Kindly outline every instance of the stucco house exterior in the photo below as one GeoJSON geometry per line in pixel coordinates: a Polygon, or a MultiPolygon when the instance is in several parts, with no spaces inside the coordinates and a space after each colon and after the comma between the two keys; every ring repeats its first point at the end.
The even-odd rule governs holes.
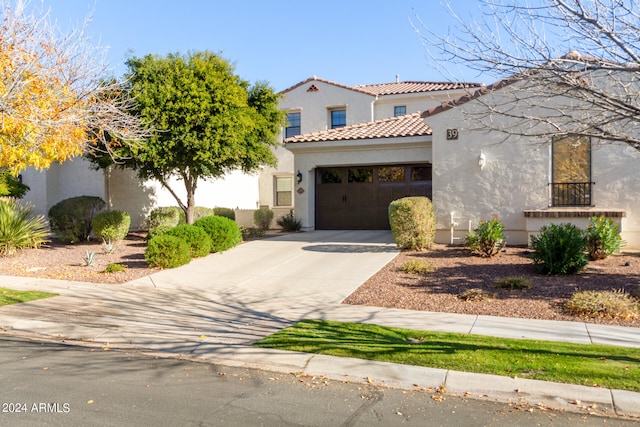
{"type": "MultiPolygon", "coordinates": [[[[543,224],[569,222],[584,228],[592,216],[606,216],[620,225],[627,249],[640,249],[640,178],[640,151],[626,143],[571,136],[572,114],[586,111],[576,108],[575,101],[557,96],[536,100],[529,93],[527,106],[522,101],[523,82],[471,89],[465,96],[415,114],[287,138],[285,147],[294,154],[294,168],[301,171],[303,179],[296,187],[296,212],[306,230],[328,228],[351,228],[350,220],[337,221],[335,211],[348,217],[381,216],[387,201],[382,195],[390,186],[406,187],[397,194],[423,194],[431,197],[437,216],[436,241],[442,243],[460,243],[465,234],[479,222],[496,216],[503,222],[509,244],[526,245],[543,224]],[[562,112],[566,129],[562,138],[538,138],[525,136],[524,123],[508,116],[486,114],[488,105],[501,105],[507,112],[525,108],[527,114],[534,114],[536,102],[562,112]],[[412,190],[413,168],[429,168],[427,183],[412,190]],[[391,168],[404,168],[404,182],[388,183],[391,168]],[[369,207],[359,208],[359,197],[369,198],[369,207]],[[488,121],[479,126],[479,117],[488,121]],[[497,128],[511,130],[498,133],[497,128]]],[[[384,227],[383,222],[376,222],[373,228],[384,227]]],[[[365,221],[363,228],[373,226],[365,221]]]]}

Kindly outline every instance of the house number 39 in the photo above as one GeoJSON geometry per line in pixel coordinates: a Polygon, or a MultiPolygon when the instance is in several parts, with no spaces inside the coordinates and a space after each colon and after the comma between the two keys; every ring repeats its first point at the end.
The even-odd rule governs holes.
{"type": "Polygon", "coordinates": [[[447,129],[446,132],[446,139],[449,140],[457,140],[458,138],[458,129],[447,129]]]}

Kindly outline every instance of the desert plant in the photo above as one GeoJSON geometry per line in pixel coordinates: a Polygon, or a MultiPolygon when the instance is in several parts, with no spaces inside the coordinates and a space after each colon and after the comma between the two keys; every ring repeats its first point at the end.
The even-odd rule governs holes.
{"type": "Polygon", "coordinates": [[[62,241],[66,243],[75,243],[88,240],[92,229],[92,222],[95,215],[105,207],[105,203],[101,198],[93,196],[80,196],[63,200],[50,208],[48,214],[51,231],[62,241]]]}
{"type": "Polygon", "coordinates": [[[95,215],[92,222],[93,227],[93,231],[96,236],[104,241],[115,242],[124,239],[128,233],[131,221],[130,215],[127,212],[118,210],[102,211],[95,215]]]}
{"type": "Polygon", "coordinates": [[[181,224],[165,232],[165,235],[169,235],[181,238],[190,246],[191,256],[192,258],[205,256],[209,254],[211,249],[211,239],[204,229],[195,225],[181,224]]]}
{"type": "Polygon", "coordinates": [[[95,251],[91,251],[91,252],[87,250],[86,252],[85,250],[85,254],[82,259],[84,266],[85,266],[89,267],[94,265],[95,261],[96,252],[95,251]]]}
{"type": "Polygon", "coordinates": [[[18,249],[27,248],[37,248],[46,242],[46,238],[48,234],[46,222],[44,217],[33,215],[31,207],[12,198],[0,198],[0,256],[8,256],[14,254],[18,249]]]}
{"type": "Polygon", "coordinates": [[[255,227],[250,227],[246,228],[242,227],[241,230],[242,236],[246,241],[246,239],[261,238],[265,236],[265,230],[260,229],[255,227]]]}
{"type": "Polygon", "coordinates": [[[574,225],[569,223],[553,224],[541,227],[539,236],[531,236],[531,245],[533,252],[531,256],[539,271],[544,274],[571,274],[579,272],[586,266],[588,262],[585,251],[586,245],[583,232],[574,225]]]}
{"type": "Polygon", "coordinates": [[[531,288],[531,284],[530,280],[525,277],[517,277],[509,276],[496,280],[495,285],[498,288],[512,290],[525,290],[531,288]]]}
{"type": "Polygon", "coordinates": [[[242,235],[239,226],[233,221],[227,218],[219,216],[208,216],[196,220],[193,225],[203,228],[211,239],[211,247],[210,252],[220,252],[231,248],[242,242],[242,235]]]}
{"type": "Polygon", "coordinates": [[[579,316],[633,319],[640,317],[640,306],[636,300],[630,295],[621,291],[612,290],[608,291],[582,291],[574,293],[570,299],[565,305],[565,308],[571,313],[579,316]]]}
{"type": "Polygon", "coordinates": [[[410,260],[403,263],[400,267],[400,271],[411,274],[425,274],[433,270],[433,266],[423,261],[419,260],[410,260]]]}
{"type": "Polygon", "coordinates": [[[154,209],[149,213],[146,223],[148,230],[151,230],[160,227],[167,227],[171,228],[177,226],[180,220],[180,209],[173,206],[167,207],[158,207],[154,209]]]}
{"type": "Polygon", "coordinates": [[[104,271],[106,273],[113,273],[125,271],[127,267],[123,264],[119,263],[111,263],[106,266],[106,267],[104,271]]]}
{"type": "Polygon", "coordinates": [[[483,290],[479,288],[472,288],[468,289],[457,295],[458,299],[466,301],[482,301],[494,298],[494,295],[483,290]]]}
{"type": "Polygon", "coordinates": [[[277,225],[281,227],[283,232],[298,232],[301,228],[301,221],[295,218],[293,211],[290,211],[290,213],[280,218],[276,221],[277,225]]]}
{"type": "Polygon", "coordinates": [[[465,242],[472,252],[484,257],[492,257],[497,254],[506,244],[506,237],[503,233],[504,227],[497,217],[492,219],[487,221],[480,221],[478,227],[468,234],[465,239],[465,242]]]}
{"type": "Polygon", "coordinates": [[[214,207],[213,210],[213,214],[218,216],[222,216],[230,219],[235,221],[235,210],[230,208],[220,207],[214,207]]]}
{"type": "Polygon", "coordinates": [[[431,201],[426,197],[407,197],[391,202],[388,209],[390,226],[396,243],[401,249],[418,250],[430,249],[434,241],[436,224],[435,215],[431,201]]]}
{"type": "Polygon", "coordinates": [[[110,239],[104,240],[103,238],[103,243],[102,247],[103,249],[103,253],[108,255],[114,253],[117,249],[117,245],[110,239]]]}
{"type": "Polygon", "coordinates": [[[166,235],[160,235],[149,240],[144,256],[146,261],[151,267],[169,268],[173,268],[190,263],[191,258],[190,253],[191,251],[189,245],[182,239],[178,237],[166,235]]]}
{"type": "Polygon", "coordinates": [[[587,249],[590,259],[594,260],[603,259],[619,251],[624,244],[621,238],[619,226],[614,224],[611,219],[603,217],[592,217],[585,232],[585,236],[587,249]]]}
{"type": "Polygon", "coordinates": [[[254,211],[253,215],[254,223],[257,227],[263,230],[267,230],[269,229],[274,216],[274,212],[270,209],[266,208],[261,208],[254,211]]]}

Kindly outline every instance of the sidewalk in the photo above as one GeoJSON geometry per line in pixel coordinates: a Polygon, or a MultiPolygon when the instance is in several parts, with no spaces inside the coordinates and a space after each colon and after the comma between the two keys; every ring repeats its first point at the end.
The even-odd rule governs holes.
{"type": "Polygon", "coordinates": [[[107,285],[28,278],[0,276],[0,285],[16,289],[36,289],[57,292],[59,297],[4,307],[0,311],[0,332],[39,339],[62,340],[107,348],[135,349],[165,357],[182,357],[234,366],[252,367],[283,372],[297,372],[340,380],[367,382],[413,390],[429,390],[444,386],[447,393],[495,399],[581,412],[640,417],[640,393],[544,382],[308,354],[287,352],[251,347],[253,342],[305,318],[369,323],[415,329],[520,338],[640,347],[639,329],[570,322],[561,322],[413,311],[372,307],[341,305],[341,301],[397,254],[388,232],[311,232],[246,243],[230,251],[196,260],[184,267],[160,272],[124,285],[107,285]]]}

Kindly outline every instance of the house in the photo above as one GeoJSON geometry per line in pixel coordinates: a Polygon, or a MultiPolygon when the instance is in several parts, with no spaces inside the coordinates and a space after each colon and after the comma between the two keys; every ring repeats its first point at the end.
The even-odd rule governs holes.
{"type": "MultiPolygon", "coordinates": [[[[353,141],[359,134],[345,134],[339,129],[352,126],[410,114],[429,109],[467,94],[469,90],[483,87],[477,83],[465,83],[402,81],[396,76],[395,82],[377,84],[350,86],[313,76],[286,89],[281,92],[280,109],[287,112],[288,124],[281,136],[283,140],[326,131],[331,135],[338,134],[344,140],[353,141]]],[[[259,205],[271,208],[278,217],[288,213],[295,205],[296,215],[309,211],[309,206],[299,205],[297,201],[315,195],[315,189],[308,186],[314,179],[315,167],[355,165],[362,163],[370,164],[374,144],[370,140],[367,145],[336,162],[322,163],[321,156],[307,163],[294,165],[294,151],[289,147],[277,147],[276,152],[279,161],[277,168],[265,168],[260,175],[260,198],[259,205]],[[311,191],[303,198],[299,197],[301,191],[311,191]]],[[[429,156],[407,154],[404,167],[412,164],[428,168],[429,156]]],[[[377,125],[359,129],[370,134],[374,139],[385,140],[389,138],[389,129],[376,129],[377,125]]],[[[326,141],[315,141],[311,138],[305,138],[304,148],[310,159],[314,157],[313,142],[318,142],[320,146],[327,147],[326,141]]],[[[371,227],[365,214],[357,214],[361,220],[343,224],[342,227],[371,227]]],[[[320,205],[328,204],[326,210],[346,206],[349,210],[353,197],[346,205],[337,205],[321,197],[320,205]]],[[[394,136],[406,122],[393,120],[380,126],[392,126],[394,136]]],[[[420,139],[418,135],[425,127],[421,124],[410,132],[411,136],[420,139]]],[[[380,164],[386,163],[386,154],[377,157],[380,164]]],[[[412,120],[414,125],[420,120],[414,116],[412,120]]],[[[399,148],[391,146],[380,152],[399,148]]],[[[302,159],[301,154],[296,154],[296,160],[302,159]]],[[[345,216],[336,212],[336,218],[345,216]]],[[[349,173],[346,168],[339,173],[349,173]]],[[[325,224],[331,228],[337,225],[325,224]]],[[[345,178],[346,184],[350,178],[345,178]]]]}
{"type": "Polygon", "coordinates": [[[526,245],[543,224],[570,222],[584,229],[591,216],[605,216],[620,224],[627,249],[640,249],[640,180],[636,177],[640,167],[640,150],[624,142],[609,141],[571,134],[578,115],[589,111],[578,106],[575,100],[544,92],[530,93],[525,80],[472,89],[458,100],[446,102],[425,112],[285,138],[286,148],[294,154],[294,169],[301,172],[302,181],[296,185],[295,202],[297,215],[302,222],[303,229],[384,228],[382,217],[386,211],[385,207],[395,196],[421,194],[431,197],[437,216],[436,241],[442,243],[460,243],[465,234],[479,222],[496,216],[503,222],[509,245],[526,245]],[[544,108],[560,113],[557,123],[565,126],[560,137],[552,137],[548,131],[522,121],[521,117],[545,114],[544,108]],[[503,114],[497,114],[495,106],[502,108],[503,114]]]}

